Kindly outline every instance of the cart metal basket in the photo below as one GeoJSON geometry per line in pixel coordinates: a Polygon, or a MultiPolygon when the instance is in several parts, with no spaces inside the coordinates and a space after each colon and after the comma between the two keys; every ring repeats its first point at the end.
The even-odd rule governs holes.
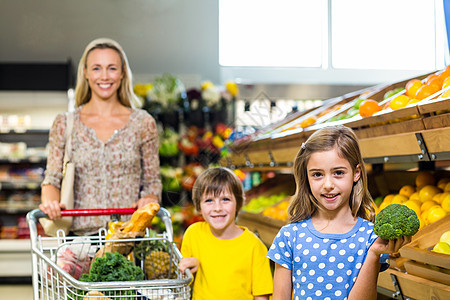
{"type": "MultiPolygon", "coordinates": [[[[160,208],[158,215],[165,224],[165,232],[154,237],[148,237],[116,240],[106,239],[106,230],[102,228],[96,236],[79,237],[75,236],[66,236],[61,229],[55,237],[45,237],[37,234],[36,225],[40,217],[47,217],[41,210],[35,209],[27,214],[27,221],[30,231],[32,262],[32,276],[34,299],[46,299],[50,300],[59,299],[84,300],[92,299],[103,300],[128,299],[151,300],[166,300],[190,299],[191,294],[190,285],[193,278],[188,269],[183,273],[178,269],[178,264],[181,257],[181,253],[173,242],[173,232],[170,214],[165,208],[160,208]],[[89,258],[94,256],[99,249],[107,244],[117,243],[116,249],[122,245],[135,245],[154,240],[167,244],[172,268],[169,272],[172,276],[167,279],[155,279],[135,281],[86,282],[75,279],[61,264],[57,259],[59,252],[66,247],[76,247],[85,253],[89,258]]],[[[62,210],[63,216],[74,216],[124,214],[130,214],[135,210],[129,209],[111,209],[103,210],[62,210]]],[[[145,272],[143,261],[135,259],[135,264],[145,272]]]]}

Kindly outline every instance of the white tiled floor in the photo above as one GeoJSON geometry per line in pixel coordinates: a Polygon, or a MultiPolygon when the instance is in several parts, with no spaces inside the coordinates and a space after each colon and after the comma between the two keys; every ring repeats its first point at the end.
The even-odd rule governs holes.
{"type": "Polygon", "coordinates": [[[32,285],[30,284],[23,284],[25,285],[20,284],[6,285],[0,284],[0,298],[6,300],[12,299],[15,300],[32,300],[33,298],[33,294],[32,285]]]}

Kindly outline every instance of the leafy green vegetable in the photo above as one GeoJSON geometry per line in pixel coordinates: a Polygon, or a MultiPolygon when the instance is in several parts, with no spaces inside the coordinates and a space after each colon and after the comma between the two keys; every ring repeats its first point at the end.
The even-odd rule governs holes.
{"type": "Polygon", "coordinates": [[[409,208],[404,205],[398,204],[391,204],[379,212],[376,218],[373,229],[376,234],[381,238],[390,240],[399,238],[403,236],[412,236],[418,231],[420,226],[420,222],[416,214],[413,210],[409,208]]]}
{"type": "Polygon", "coordinates": [[[91,269],[89,273],[82,274],[80,281],[89,282],[98,282],[121,281],[138,281],[144,279],[144,273],[141,268],[136,266],[122,255],[117,252],[111,253],[107,252],[103,257],[97,257],[92,264],[91,269]]]}

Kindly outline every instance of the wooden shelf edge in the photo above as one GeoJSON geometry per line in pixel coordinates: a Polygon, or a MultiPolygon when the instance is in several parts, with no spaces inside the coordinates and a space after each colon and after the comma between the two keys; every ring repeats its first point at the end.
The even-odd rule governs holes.
{"type": "Polygon", "coordinates": [[[396,276],[400,286],[403,295],[415,299],[427,299],[431,300],[440,299],[450,299],[450,286],[405,273],[391,269],[385,271],[380,273],[378,277],[378,286],[385,289],[392,291],[395,293],[396,291],[392,281],[391,274],[396,276]]]}

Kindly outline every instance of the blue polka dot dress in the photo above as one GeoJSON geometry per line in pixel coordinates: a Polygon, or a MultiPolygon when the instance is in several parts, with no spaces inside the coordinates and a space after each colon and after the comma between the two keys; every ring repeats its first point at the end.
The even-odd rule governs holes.
{"type": "MultiPolygon", "coordinates": [[[[276,263],[292,271],[292,282],[294,290],[294,299],[346,299],[353,285],[365,259],[368,250],[377,237],[373,230],[373,223],[359,217],[355,225],[349,232],[342,234],[321,233],[315,229],[310,218],[299,222],[286,225],[280,229],[269,250],[267,256],[276,263]]],[[[387,254],[381,259],[384,261],[389,258],[387,254]]]]}

